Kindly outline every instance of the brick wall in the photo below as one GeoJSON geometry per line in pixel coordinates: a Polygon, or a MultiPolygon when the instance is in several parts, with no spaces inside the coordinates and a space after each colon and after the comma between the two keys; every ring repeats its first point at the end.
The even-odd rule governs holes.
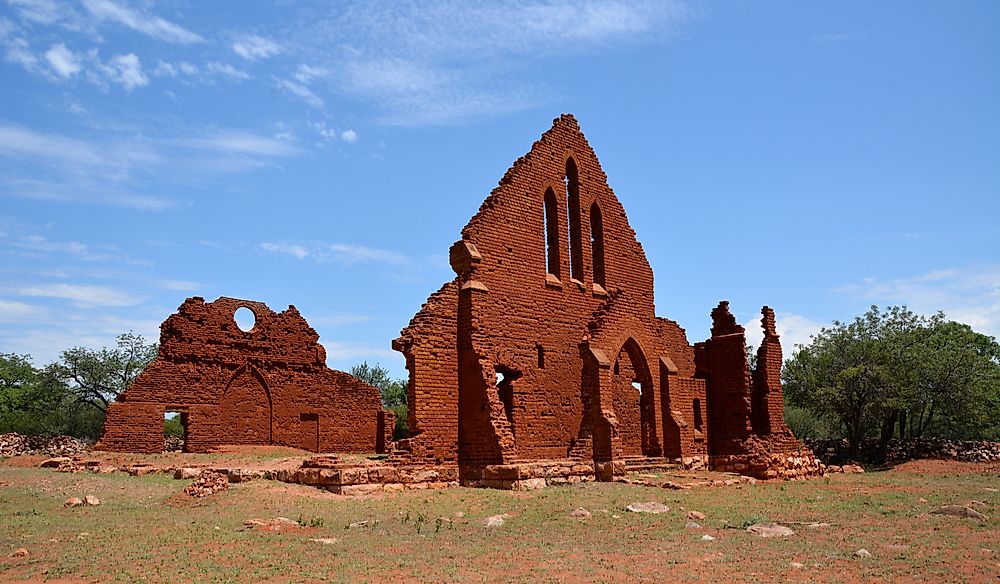
{"type": "Polygon", "coordinates": [[[325,353],[316,333],[293,306],[278,314],[262,303],[223,297],[209,303],[198,297],[189,298],[161,326],[159,355],[110,408],[98,449],[157,453],[163,450],[163,416],[166,411],[182,412],[186,421],[186,450],[199,453],[224,444],[282,445],[317,451],[374,451],[379,440],[381,407],[378,390],[344,373],[326,368],[325,353]],[[249,308],[257,319],[250,332],[239,329],[233,315],[240,307],[249,308]]]}

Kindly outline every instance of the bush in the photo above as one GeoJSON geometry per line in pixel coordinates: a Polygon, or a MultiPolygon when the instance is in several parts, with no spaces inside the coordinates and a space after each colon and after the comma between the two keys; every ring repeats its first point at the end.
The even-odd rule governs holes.
{"type": "Polygon", "coordinates": [[[796,437],[801,440],[840,436],[835,428],[831,428],[829,423],[815,415],[807,409],[789,405],[785,405],[784,414],[786,423],[796,437]]]}

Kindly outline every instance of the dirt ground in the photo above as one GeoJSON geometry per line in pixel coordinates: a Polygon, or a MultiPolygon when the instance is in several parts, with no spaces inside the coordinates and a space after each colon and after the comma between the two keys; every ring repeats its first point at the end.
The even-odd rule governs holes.
{"type": "MultiPolygon", "coordinates": [[[[356,498],[335,495],[309,487],[262,480],[230,485],[229,489],[201,500],[179,494],[187,482],[161,474],[139,476],[59,473],[35,467],[41,458],[17,457],[0,461],[0,580],[33,582],[176,581],[216,582],[433,581],[651,582],[656,581],[727,582],[823,581],[830,582],[994,582],[1000,579],[1000,465],[927,460],[910,462],[885,470],[809,480],[675,490],[636,485],[599,483],[520,492],[457,488],[356,498]],[[746,525],[773,521],[794,529],[795,535],[764,539],[746,532],[746,525]],[[971,504],[987,515],[986,521],[931,514],[938,506],[971,504]],[[625,511],[630,502],[665,503],[671,511],[656,515],[625,511]],[[63,508],[66,497],[99,496],[100,506],[63,508]],[[569,515],[577,507],[588,510],[589,518],[569,515]],[[483,522],[498,515],[503,524],[490,527],[483,522]],[[689,520],[691,509],[705,514],[704,520],[689,520]],[[11,556],[22,547],[28,556],[11,556]]],[[[289,464],[302,453],[253,451],[203,455],[164,454],[158,464],[224,466],[230,463],[289,464]]],[[[123,455],[119,464],[148,461],[150,457],[123,455]]]]}

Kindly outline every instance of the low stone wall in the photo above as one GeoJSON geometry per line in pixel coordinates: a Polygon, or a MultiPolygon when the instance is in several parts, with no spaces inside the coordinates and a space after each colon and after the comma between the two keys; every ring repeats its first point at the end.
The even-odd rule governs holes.
{"type": "Polygon", "coordinates": [[[733,472],[763,480],[778,479],[794,479],[823,476],[828,471],[827,466],[806,449],[792,454],[768,454],[764,455],[756,454],[712,457],[711,466],[712,470],[727,472],[733,472]]]}
{"type": "MultiPolygon", "coordinates": [[[[1000,442],[982,441],[968,441],[933,438],[912,438],[908,439],[894,439],[889,442],[886,454],[886,462],[892,463],[926,458],[937,459],[950,459],[971,462],[990,462],[1000,460],[1000,442]]],[[[829,465],[839,465],[850,461],[848,441],[844,439],[831,438],[829,439],[813,439],[804,441],[822,462],[829,465]]],[[[861,442],[858,458],[863,461],[870,461],[876,458],[878,444],[876,439],[866,439],[861,442]]]]}
{"type": "MultiPolygon", "coordinates": [[[[595,465],[592,461],[580,459],[559,459],[551,460],[525,461],[502,465],[461,466],[461,485],[469,487],[505,489],[503,490],[532,490],[552,485],[577,484],[583,482],[591,482],[596,479],[595,465]]],[[[605,472],[613,473],[617,470],[609,463],[605,472]]],[[[617,461],[621,469],[617,474],[624,474],[624,462],[617,461]]]]}
{"type": "Polygon", "coordinates": [[[307,459],[299,469],[278,471],[275,478],[280,481],[314,486],[337,494],[350,495],[365,495],[383,492],[396,492],[415,489],[437,489],[458,485],[458,467],[453,465],[406,465],[383,462],[373,462],[369,464],[354,464],[341,462],[336,456],[320,456],[307,459]]]}
{"type": "Polygon", "coordinates": [[[93,442],[64,435],[50,436],[26,435],[15,433],[0,434],[0,455],[5,457],[36,454],[43,454],[53,456],[70,456],[84,453],[92,447],[93,442]]]}

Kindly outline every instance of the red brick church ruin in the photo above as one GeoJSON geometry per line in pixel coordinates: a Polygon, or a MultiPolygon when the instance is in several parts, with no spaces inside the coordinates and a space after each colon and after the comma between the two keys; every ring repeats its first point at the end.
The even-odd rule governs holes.
{"type": "Polygon", "coordinates": [[[355,467],[334,457],[318,457],[285,478],[348,494],[452,484],[520,489],[587,480],[611,480],[631,469],[670,464],[734,471],[760,478],[790,477],[822,473],[822,466],[785,425],[780,374],[782,355],[772,309],[762,308],[763,339],[754,369],[749,368],[743,330],[723,301],[712,312],[711,339],[692,345],[677,322],[654,315],[652,269],[595,155],[572,116],[564,115],[510,168],[450,249],[450,263],[457,276],[433,294],[392,345],[404,355],[408,371],[409,437],[391,443],[392,415],[381,408],[377,391],[346,374],[327,369],[318,336],[293,307],[277,315],[262,304],[223,297],[207,305],[201,298],[188,299],[162,326],[160,356],[110,408],[100,448],[158,453],[163,447],[162,420],[165,411],[181,411],[189,451],[203,451],[222,443],[278,444],[325,452],[388,450],[392,458],[377,467],[355,467]],[[238,328],[232,317],[240,306],[256,313],[257,325],[247,333],[238,328]]]}
{"type": "Polygon", "coordinates": [[[458,465],[463,484],[506,487],[555,472],[607,480],[624,472],[628,461],[664,459],[767,477],[797,465],[802,445],[785,426],[780,378],[781,350],[771,308],[763,308],[764,338],[755,370],[748,368],[744,331],[722,301],[712,312],[712,338],[692,346],[677,322],[654,315],[652,271],[642,248],[593,151],[572,116],[564,115],[510,168],[450,249],[450,263],[457,276],[430,297],[392,346],[404,354],[409,375],[409,437],[396,443],[397,457],[405,461],[458,465]]]}
{"type": "Polygon", "coordinates": [[[223,297],[207,304],[201,297],[189,298],[162,324],[158,356],[125,392],[109,405],[102,438],[95,447],[102,450],[154,453],[164,451],[164,413],[178,412],[185,431],[185,452],[204,452],[221,445],[280,445],[315,451],[363,452],[384,451],[391,442],[393,414],[382,409],[378,390],[345,373],[327,368],[325,351],[317,334],[293,306],[278,314],[262,303],[223,297]],[[248,308],[256,319],[250,331],[241,330],[234,318],[237,309],[248,308]]]}

